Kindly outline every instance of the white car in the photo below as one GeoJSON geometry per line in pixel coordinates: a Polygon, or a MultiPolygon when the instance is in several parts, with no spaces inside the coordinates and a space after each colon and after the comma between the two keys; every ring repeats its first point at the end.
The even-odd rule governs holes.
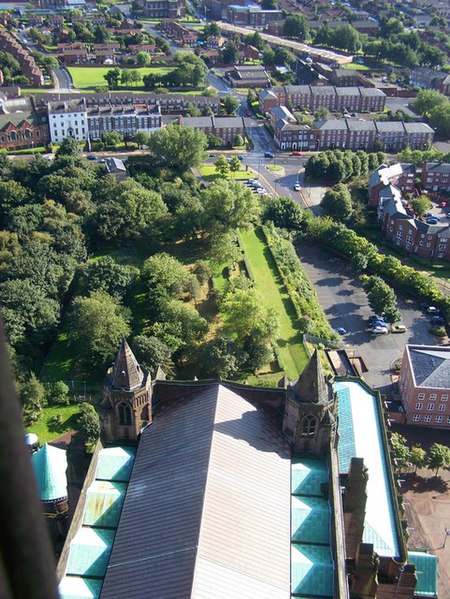
{"type": "Polygon", "coordinates": [[[301,185],[298,183],[297,182],[294,186],[294,190],[296,191],[300,191],[301,189],[301,185]]]}
{"type": "Polygon", "coordinates": [[[381,335],[379,334],[385,335],[383,334],[388,334],[388,329],[385,327],[380,326],[376,326],[371,329],[371,333],[375,335],[381,335]]]}

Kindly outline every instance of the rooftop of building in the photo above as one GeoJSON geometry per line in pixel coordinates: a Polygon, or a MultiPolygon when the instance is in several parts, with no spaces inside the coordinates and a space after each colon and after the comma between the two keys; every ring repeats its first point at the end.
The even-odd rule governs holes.
{"type": "Polygon", "coordinates": [[[434,162],[432,163],[426,163],[424,168],[428,172],[426,173],[431,173],[450,174],[450,163],[444,163],[434,162]]]}
{"type": "Polygon", "coordinates": [[[415,386],[420,387],[442,389],[450,390],[450,347],[439,346],[406,345],[405,349],[410,366],[415,386]]]}
{"type": "Polygon", "coordinates": [[[368,469],[367,498],[363,537],[363,542],[372,544],[377,555],[403,559],[402,550],[403,545],[399,520],[398,519],[396,494],[389,462],[389,453],[386,440],[379,396],[360,381],[342,380],[334,383],[334,389],[338,396],[339,437],[338,452],[340,473],[348,472],[352,456],[363,458],[365,467],[368,469]]]}
{"type": "Polygon", "coordinates": [[[38,486],[40,497],[42,501],[51,501],[67,497],[67,476],[66,478],[67,462],[66,451],[51,445],[46,444],[36,452],[32,454],[32,462],[38,486]]]}

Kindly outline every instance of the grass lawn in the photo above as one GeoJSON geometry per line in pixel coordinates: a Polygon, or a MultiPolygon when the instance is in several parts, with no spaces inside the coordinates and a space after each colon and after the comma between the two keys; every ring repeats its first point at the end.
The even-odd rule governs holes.
{"type": "Polygon", "coordinates": [[[275,173],[280,172],[284,172],[284,167],[280,165],[274,164],[268,164],[267,166],[266,164],[266,169],[270,171],[275,173]]]}
{"type": "MultiPolygon", "coordinates": [[[[106,86],[107,84],[104,75],[110,70],[116,68],[112,65],[107,67],[67,67],[72,77],[75,88],[85,90],[92,91],[99,87],[106,86]]],[[[173,70],[173,68],[167,67],[147,67],[138,69],[142,77],[150,73],[160,75],[164,75],[173,70]]],[[[122,86],[118,86],[120,91],[122,86]]]]}
{"type": "Polygon", "coordinates": [[[261,234],[252,229],[241,234],[246,255],[255,279],[255,284],[261,294],[266,305],[275,308],[278,314],[280,327],[277,342],[279,349],[279,355],[282,362],[282,366],[287,376],[292,379],[298,376],[303,370],[308,360],[307,355],[302,343],[301,335],[296,326],[296,315],[294,307],[278,273],[277,269],[269,250],[266,245],[261,234]]]}
{"type": "Polygon", "coordinates": [[[368,71],[372,70],[364,64],[352,63],[348,63],[350,64],[345,65],[345,68],[353,70],[368,71]]]}
{"type": "Polygon", "coordinates": [[[26,428],[26,433],[35,433],[38,437],[41,445],[58,437],[64,433],[74,429],[76,414],[79,412],[80,406],[79,404],[73,404],[68,406],[53,406],[43,409],[41,417],[36,423],[26,428]],[[62,421],[60,425],[53,425],[48,423],[55,415],[61,415],[62,421]]]}
{"type": "MultiPolygon", "coordinates": [[[[222,174],[217,173],[214,165],[208,164],[199,167],[199,170],[203,178],[208,181],[214,181],[223,178],[222,174]]],[[[225,177],[225,178],[230,179],[237,179],[235,180],[252,178],[255,175],[252,171],[240,170],[236,172],[229,172],[225,177]]]]}

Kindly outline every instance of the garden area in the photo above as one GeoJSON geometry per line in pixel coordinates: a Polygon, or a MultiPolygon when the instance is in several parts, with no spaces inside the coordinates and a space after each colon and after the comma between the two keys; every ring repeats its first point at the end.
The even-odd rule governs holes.
{"type": "MultiPolygon", "coordinates": [[[[105,67],[75,67],[67,67],[73,80],[74,88],[82,91],[93,92],[99,88],[107,86],[107,82],[104,77],[115,66],[105,67]]],[[[119,89],[130,89],[143,88],[143,77],[147,75],[163,76],[173,71],[175,68],[167,67],[144,67],[138,68],[128,69],[139,73],[140,79],[135,85],[125,85],[119,84],[119,89]]]]}
{"type": "Polygon", "coordinates": [[[216,166],[212,164],[207,164],[199,166],[199,171],[203,179],[210,182],[225,178],[235,180],[242,180],[252,178],[254,175],[253,171],[245,169],[240,162],[240,167],[238,171],[233,171],[229,170],[225,173],[217,171],[216,166]]]}

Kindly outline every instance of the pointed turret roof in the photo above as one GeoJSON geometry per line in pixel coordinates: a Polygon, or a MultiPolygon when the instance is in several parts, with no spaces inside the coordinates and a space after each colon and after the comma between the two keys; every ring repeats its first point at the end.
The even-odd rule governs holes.
{"type": "Polygon", "coordinates": [[[325,379],[318,350],[316,349],[308,364],[300,376],[291,386],[291,390],[295,398],[302,403],[306,403],[325,404],[329,402],[331,397],[330,392],[330,387],[325,379]]]}
{"type": "Polygon", "coordinates": [[[67,480],[66,476],[67,464],[66,451],[58,448],[45,444],[40,450],[32,454],[32,461],[40,493],[40,497],[42,501],[49,501],[65,497],[67,497],[67,480]]]}
{"type": "Polygon", "coordinates": [[[125,338],[123,338],[116,360],[113,366],[111,377],[111,384],[112,388],[130,391],[141,386],[144,378],[144,374],[125,338]]]}

